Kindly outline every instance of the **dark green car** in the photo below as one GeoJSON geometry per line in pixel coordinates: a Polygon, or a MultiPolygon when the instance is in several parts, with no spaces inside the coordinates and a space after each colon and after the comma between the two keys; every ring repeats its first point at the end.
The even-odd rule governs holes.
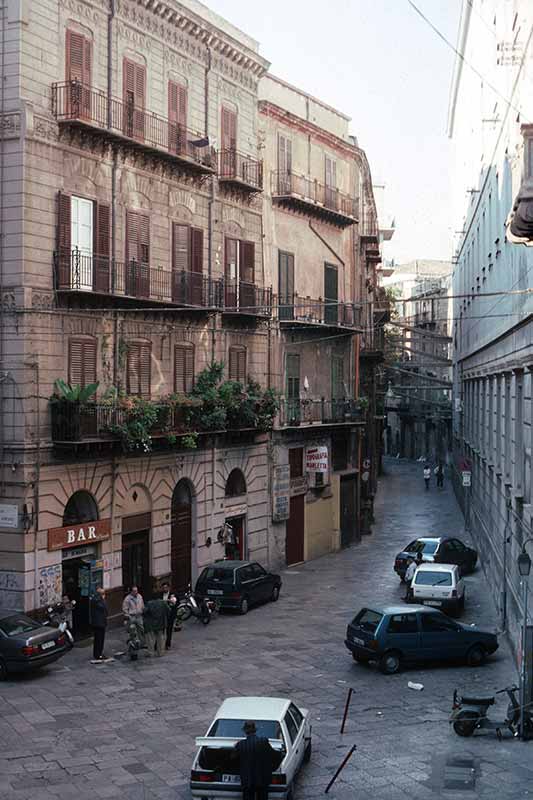
{"type": "Polygon", "coordinates": [[[354,618],[347,628],[345,644],[355,661],[364,663],[377,660],[382,673],[395,674],[404,663],[424,662],[465,661],[470,666],[479,667],[498,647],[497,636],[493,633],[451,619],[440,611],[423,606],[398,605],[386,607],[363,608],[354,618]]]}

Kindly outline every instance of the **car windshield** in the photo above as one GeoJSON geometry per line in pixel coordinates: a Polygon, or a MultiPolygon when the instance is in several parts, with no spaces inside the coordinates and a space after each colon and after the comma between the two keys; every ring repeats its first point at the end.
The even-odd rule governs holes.
{"type": "Polygon", "coordinates": [[[15,615],[10,617],[0,620],[0,630],[9,637],[15,637],[19,635],[30,633],[35,630],[41,627],[39,624],[24,615],[15,615]]]}
{"type": "MultiPolygon", "coordinates": [[[[246,719],[230,719],[218,718],[214,723],[208,733],[208,737],[239,738],[245,736],[243,729],[246,719]]],[[[257,736],[272,739],[277,739],[282,740],[282,733],[279,721],[269,720],[255,720],[257,732],[257,736]]]]}
{"type": "Polygon", "coordinates": [[[433,555],[438,547],[438,541],[434,540],[426,540],[426,541],[418,539],[410,543],[406,549],[406,552],[412,553],[416,553],[420,552],[426,555],[433,555]]]}
{"type": "Polygon", "coordinates": [[[435,586],[439,585],[452,586],[452,576],[451,572],[444,573],[440,571],[418,571],[415,577],[415,584],[422,586],[435,586]]]}
{"type": "Polygon", "coordinates": [[[200,580],[203,581],[213,581],[229,583],[233,582],[233,570],[226,569],[218,567],[208,567],[202,572],[200,580]]]}
{"type": "Polygon", "coordinates": [[[375,632],[383,616],[381,613],[367,609],[362,609],[351,623],[358,626],[364,630],[373,633],[375,632]]]}

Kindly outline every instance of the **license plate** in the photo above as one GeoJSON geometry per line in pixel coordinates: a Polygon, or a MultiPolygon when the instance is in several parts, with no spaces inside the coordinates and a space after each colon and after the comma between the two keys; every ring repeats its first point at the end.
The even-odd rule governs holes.
{"type": "Polygon", "coordinates": [[[240,777],[236,775],[232,775],[224,774],[222,776],[222,782],[225,783],[229,783],[236,784],[240,782],[240,777]]]}
{"type": "Polygon", "coordinates": [[[429,600],[425,600],[424,603],[425,604],[432,606],[437,607],[441,606],[441,601],[429,600]]]}
{"type": "Polygon", "coordinates": [[[42,650],[46,650],[51,648],[55,646],[55,642],[54,641],[50,641],[42,644],[41,647],[42,650]]]}
{"type": "Polygon", "coordinates": [[[361,639],[356,637],[352,637],[352,642],[361,646],[365,646],[365,641],[361,639]]]}
{"type": "Polygon", "coordinates": [[[208,595],[215,595],[219,596],[223,595],[223,590],[208,589],[207,592],[208,595]]]}

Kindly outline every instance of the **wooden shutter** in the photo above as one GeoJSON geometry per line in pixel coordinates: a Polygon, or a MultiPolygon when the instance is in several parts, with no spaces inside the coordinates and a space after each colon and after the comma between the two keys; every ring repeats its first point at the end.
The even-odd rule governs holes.
{"type": "Polygon", "coordinates": [[[283,135],[279,134],[278,139],[278,171],[282,174],[290,174],[292,167],[292,141],[283,135]]]}
{"type": "Polygon", "coordinates": [[[190,265],[191,273],[190,277],[191,283],[191,303],[196,306],[200,306],[204,305],[203,300],[204,293],[203,288],[203,233],[202,229],[190,228],[190,250],[191,254],[190,265]]]}
{"type": "Polygon", "coordinates": [[[243,346],[234,346],[229,348],[229,380],[238,381],[242,383],[246,383],[246,348],[243,346]]]}
{"type": "Polygon", "coordinates": [[[71,338],[69,341],[68,380],[70,385],[83,387],[96,382],[96,367],[97,345],[96,340],[92,338],[71,338]]]}
{"type": "Polygon", "coordinates": [[[187,88],[173,81],[169,81],[168,88],[169,141],[169,148],[172,152],[179,153],[187,151],[187,136],[186,132],[187,118],[187,88]]]}
{"type": "Polygon", "coordinates": [[[66,81],[77,81],[88,87],[91,85],[92,45],[91,41],[82,35],[67,29],[66,34],[66,81]]]}
{"type": "Polygon", "coordinates": [[[110,207],[106,205],[94,203],[93,206],[94,211],[93,234],[93,287],[95,291],[106,293],[109,291],[110,255],[110,207]]]}
{"type": "Polygon", "coordinates": [[[226,238],[225,241],[225,306],[228,308],[237,308],[237,258],[238,240],[226,238]]]}
{"type": "Polygon", "coordinates": [[[190,344],[181,344],[175,346],[175,357],[174,386],[175,392],[188,393],[192,391],[194,383],[194,345],[190,344]]]}
{"type": "Polygon", "coordinates": [[[240,243],[240,280],[246,283],[253,284],[254,282],[255,268],[255,246],[254,242],[242,241],[240,243]]]}
{"type": "Polygon", "coordinates": [[[338,298],[338,272],[334,265],[325,264],[324,271],[324,295],[326,303],[324,314],[325,321],[329,323],[336,323],[338,319],[338,308],[337,304],[338,298]]]}
{"type": "Polygon", "coordinates": [[[138,395],[149,397],[151,390],[151,344],[142,342],[132,342],[128,344],[127,365],[127,390],[129,394],[138,395]]]}
{"type": "Polygon", "coordinates": [[[146,71],[145,66],[136,63],[124,57],[123,64],[123,97],[124,107],[123,111],[124,117],[123,125],[126,135],[140,139],[144,139],[145,117],[144,113],[145,103],[146,71]]]}
{"type": "Polygon", "coordinates": [[[135,212],[127,212],[126,221],[126,294],[133,296],[144,297],[150,297],[150,250],[149,217],[135,212]]]}
{"type": "Polygon", "coordinates": [[[172,266],[174,271],[189,271],[190,262],[189,226],[176,223],[172,223],[172,266]]]}
{"type": "Polygon", "coordinates": [[[294,255],[280,251],[278,256],[279,270],[279,300],[280,304],[279,313],[279,318],[287,320],[293,318],[294,314],[294,255]]]}
{"type": "Polygon", "coordinates": [[[325,180],[326,186],[332,188],[336,188],[336,162],[328,156],[325,156],[325,180]]]}
{"type": "Polygon", "coordinates": [[[230,150],[235,151],[237,146],[237,115],[234,111],[223,106],[221,116],[221,140],[222,150],[230,150]]]}
{"type": "Polygon", "coordinates": [[[56,276],[57,288],[70,288],[71,274],[71,196],[58,191],[57,204],[57,258],[56,260],[58,272],[56,276]]]}

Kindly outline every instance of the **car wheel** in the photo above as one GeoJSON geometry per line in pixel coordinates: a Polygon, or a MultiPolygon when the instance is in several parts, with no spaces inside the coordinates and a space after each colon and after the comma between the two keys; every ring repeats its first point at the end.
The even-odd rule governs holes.
{"type": "Polygon", "coordinates": [[[247,598],[242,598],[239,607],[239,613],[242,615],[248,614],[247,613],[249,609],[249,603],[247,598]]]}
{"type": "Polygon", "coordinates": [[[369,658],[365,655],[358,654],[354,652],[352,652],[352,656],[353,660],[357,662],[357,663],[366,664],[369,662],[369,658]]]}
{"type": "Polygon", "coordinates": [[[477,667],[482,665],[486,660],[487,654],[485,649],[480,645],[473,645],[467,653],[466,658],[466,662],[468,666],[473,667],[477,667]]]}
{"type": "Polygon", "coordinates": [[[309,763],[311,759],[312,753],[312,743],[310,739],[305,749],[303,759],[304,763],[309,763]]]}
{"type": "Polygon", "coordinates": [[[395,674],[400,670],[401,662],[401,655],[396,651],[389,651],[382,656],[379,662],[379,667],[382,673],[389,675],[395,674]]]}
{"type": "Polygon", "coordinates": [[[475,712],[464,711],[459,718],[454,721],[453,727],[456,734],[463,737],[469,737],[474,733],[478,718],[475,712]]]}
{"type": "Polygon", "coordinates": [[[280,587],[276,585],[276,586],[273,587],[270,599],[271,599],[272,602],[276,602],[278,600],[280,593],[280,587]]]}
{"type": "Polygon", "coordinates": [[[7,667],[6,667],[5,663],[1,658],[0,660],[0,681],[6,680],[8,675],[7,667]]]}

